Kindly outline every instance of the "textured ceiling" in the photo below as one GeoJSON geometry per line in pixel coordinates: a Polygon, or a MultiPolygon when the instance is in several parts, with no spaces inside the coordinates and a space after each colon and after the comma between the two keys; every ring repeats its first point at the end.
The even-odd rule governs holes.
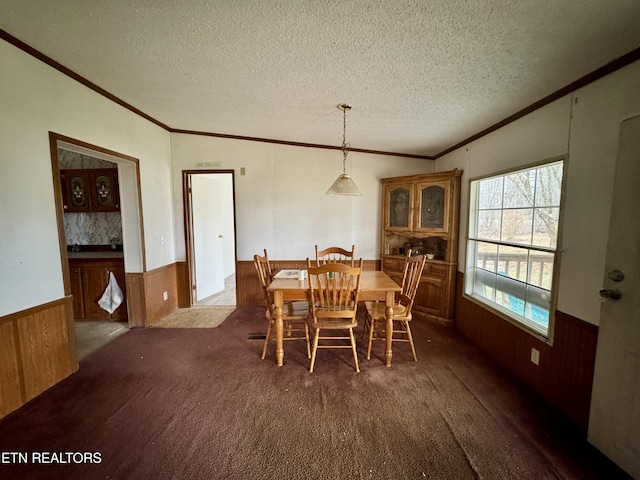
{"type": "Polygon", "coordinates": [[[354,108],[347,114],[347,141],[355,148],[432,156],[487,128],[630,51],[640,47],[640,0],[353,0],[99,0],[0,0],[0,28],[170,128],[336,146],[342,142],[342,113],[335,105],[346,101],[354,108]]]}

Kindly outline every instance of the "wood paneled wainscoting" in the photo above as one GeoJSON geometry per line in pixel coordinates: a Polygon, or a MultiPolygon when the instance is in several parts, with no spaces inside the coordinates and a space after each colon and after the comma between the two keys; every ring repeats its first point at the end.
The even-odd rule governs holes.
{"type": "MultiPolygon", "coordinates": [[[[179,296],[178,280],[183,281],[179,276],[182,269],[179,264],[175,263],[142,273],[126,273],[126,281],[129,323],[129,327],[144,327],[152,325],[179,307],[179,296]]],[[[180,291],[184,290],[185,286],[181,284],[180,291]]]]}
{"type": "Polygon", "coordinates": [[[61,299],[0,318],[0,419],[15,410],[55,384],[78,370],[78,366],[72,304],[72,296],[61,299]]]}
{"type": "Polygon", "coordinates": [[[456,328],[474,343],[487,352],[532,388],[554,407],[586,433],[588,424],[598,327],[559,311],[556,312],[553,345],[549,345],[479,305],[463,297],[464,285],[464,275],[458,271],[456,294],[456,328]],[[530,360],[532,347],[540,352],[539,365],[535,365],[530,360]]]}
{"type": "MultiPolygon", "coordinates": [[[[238,307],[245,306],[249,306],[264,305],[264,298],[254,263],[253,261],[236,261],[236,301],[238,307]]],[[[274,260],[270,259],[269,261],[271,268],[276,270],[285,269],[307,269],[306,259],[302,260],[274,260]]],[[[380,260],[364,260],[363,270],[380,270],[380,260]]]]}

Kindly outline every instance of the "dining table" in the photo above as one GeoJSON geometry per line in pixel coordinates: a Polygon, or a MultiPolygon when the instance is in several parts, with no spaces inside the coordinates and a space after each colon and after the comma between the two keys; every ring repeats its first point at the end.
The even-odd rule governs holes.
{"type": "MultiPolygon", "coordinates": [[[[308,300],[309,296],[309,279],[307,275],[299,274],[299,270],[289,270],[284,274],[276,275],[267,288],[273,295],[276,318],[275,322],[276,330],[276,360],[278,366],[282,366],[284,361],[283,332],[283,306],[285,301],[308,300]]],[[[385,366],[390,367],[392,358],[393,312],[392,306],[395,302],[396,293],[401,291],[401,287],[383,271],[362,271],[361,275],[359,295],[359,301],[384,301],[386,305],[385,352],[385,366]]],[[[301,272],[306,273],[306,269],[301,272]]]]}

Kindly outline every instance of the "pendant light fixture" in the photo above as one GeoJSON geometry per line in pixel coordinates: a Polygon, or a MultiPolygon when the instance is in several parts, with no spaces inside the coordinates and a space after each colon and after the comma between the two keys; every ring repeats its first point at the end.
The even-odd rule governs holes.
{"type": "Polygon", "coordinates": [[[347,156],[350,145],[346,143],[346,112],[352,108],[348,105],[343,103],[338,105],[338,108],[343,111],[343,140],[342,144],[343,162],[343,172],[335,181],[327,191],[326,195],[337,195],[360,196],[362,195],[351,178],[346,172],[346,164],[347,156]]]}

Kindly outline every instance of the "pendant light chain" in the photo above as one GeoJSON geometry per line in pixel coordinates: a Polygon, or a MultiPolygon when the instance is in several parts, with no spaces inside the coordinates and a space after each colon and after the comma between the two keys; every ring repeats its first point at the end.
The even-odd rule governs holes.
{"type": "Polygon", "coordinates": [[[346,112],[350,107],[344,105],[342,109],[343,111],[343,140],[342,144],[343,156],[343,174],[346,174],[346,163],[348,151],[350,145],[346,143],[346,112]]]}
{"type": "Polygon", "coordinates": [[[338,195],[361,196],[361,193],[351,178],[346,172],[346,166],[347,156],[351,146],[346,141],[346,111],[352,108],[347,104],[343,103],[336,106],[343,111],[343,136],[342,147],[341,147],[343,155],[343,173],[339,176],[326,193],[328,195],[338,195]]]}

